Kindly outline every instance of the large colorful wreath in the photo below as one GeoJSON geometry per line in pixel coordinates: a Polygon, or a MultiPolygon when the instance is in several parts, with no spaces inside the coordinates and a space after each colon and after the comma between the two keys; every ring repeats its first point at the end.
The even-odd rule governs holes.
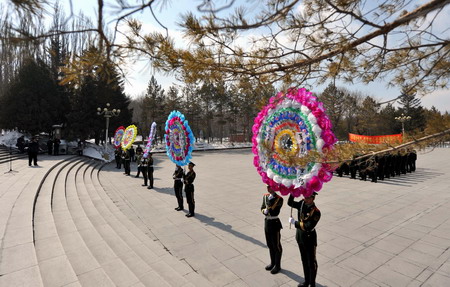
{"type": "Polygon", "coordinates": [[[144,152],[143,157],[146,158],[148,157],[148,153],[151,151],[153,144],[154,139],[156,132],[156,124],[154,121],[151,126],[149,135],[148,140],[148,141],[144,150],[144,152]]]}
{"type": "Polygon", "coordinates": [[[295,197],[308,196],[322,188],[322,184],[332,179],[332,168],[327,164],[323,164],[318,160],[301,163],[300,159],[305,158],[314,151],[321,155],[332,147],[337,140],[331,130],[332,126],[330,121],[326,114],[322,103],[308,91],[304,88],[300,89],[290,88],[286,94],[279,92],[276,96],[271,98],[268,105],[263,108],[255,119],[253,127],[252,150],[255,155],[254,164],[262,178],[264,182],[283,195],[291,194],[295,197]]]}
{"type": "Polygon", "coordinates": [[[125,130],[124,126],[121,126],[116,129],[114,137],[113,144],[115,148],[119,148],[121,146],[122,140],[125,130]]]}
{"type": "Polygon", "coordinates": [[[137,127],[134,125],[129,125],[124,132],[124,134],[122,140],[122,149],[125,150],[129,149],[133,143],[137,135],[137,127]]]}
{"type": "Polygon", "coordinates": [[[178,111],[172,111],[169,115],[165,125],[166,152],[171,161],[178,165],[182,166],[188,164],[192,156],[193,144],[195,142],[195,138],[189,125],[183,114],[178,111]]]}

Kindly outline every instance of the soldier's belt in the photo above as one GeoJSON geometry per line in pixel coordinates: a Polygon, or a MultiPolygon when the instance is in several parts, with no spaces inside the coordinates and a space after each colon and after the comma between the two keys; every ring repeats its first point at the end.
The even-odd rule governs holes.
{"type": "Polygon", "coordinates": [[[266,219],[278,219],[278,216],[272,216],[268,215],[267,214],[266,219]]]}

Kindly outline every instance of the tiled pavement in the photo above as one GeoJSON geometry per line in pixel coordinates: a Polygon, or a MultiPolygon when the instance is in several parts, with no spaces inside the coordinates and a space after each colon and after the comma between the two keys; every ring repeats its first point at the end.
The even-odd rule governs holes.
{"type": "MultiPolygon", "coordinates": [[[[284,225],[282,232],[283,255],[281,273],[272,275],[263,269],[269,257],[265,242],[263,228],[263,216],[259,210],[265,188],[255,170],[250,149],[193,153],[197,177],[195,182],[196,218],[185,218],[186,211],[177,212],[172,177],[174,166],[164,154],[155,154],[155,187],[152,191],[141,186],[143,179],[133,177],[137,173],[132,165],[132,176],[128,177],[112,163],[103,166],[99,173],[100,164],[78,159],[68,159],[49,173],[36,198],[36,187],[49,169],[62,161],[63,157],[42,157],[41,168],[28,168],[24,160],[18,160],[13,164],[18,173],[0,174],[1,187],[0,198],[0,286],[100,286],[100,284],[122,286],[296,286],[303,278],[299,252],[295,240],[295,231],[286,223],[291,210],[285,203],[280,216],[284,225]],[[30,214],[36,215],[35,223],[29,223],[30,214]],[[52,192],[48,192],[49,180],[54,183],[52,192]],[[34,234],[30,234],[30,226],[34,224],[34,234]],[[48,271],[58,267],[58,273],[48,271]]],[[[419,153],[417,172],[374,183],[336,177],[325,185],[316,198],[316,203],[323,214],[317,228],[319,244],[317,250],[319,268],[317,286],[450,286],[450,149],[443,148],[419,153]]],[[[9,171],[5,163],[0,168],[9,171]]]]}

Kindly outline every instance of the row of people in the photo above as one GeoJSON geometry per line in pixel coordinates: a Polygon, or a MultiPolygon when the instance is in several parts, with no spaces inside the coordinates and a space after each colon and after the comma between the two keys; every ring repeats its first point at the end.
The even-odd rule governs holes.
{"type": "MultiPolygon", "coordinates": [[[[185,217],[191,217],[195,216],[194,182],[196,175],[194,168],[195,164],[191,161],[188,165],[188,170],[186,173],[181,166],[177,165],[172,176],[174,181],[174,190],[178,205],[174,210],[180,211],[184,209],[182,190],[184,185],[186,200],[188,204],[189,212],[185,217]]],[[[144,180],[143,186],[147,186],[148,189],[153,189],[154,181],[154,161],[152,153],[148,153],[148,157],[144,157],[142,148],[138,145],[136,152],[137,173],[135,178],[139,178],[140,174],[142,173],[144,180]]],[[[130,170],[131,157],[129,149],[125,151],[121,149],[116,149],[115,154],[116,168],[121,169],[123,164],[125,170],[124,175],[130,176],[131,171],[130,170]]]]}
{"type": "Polygon", "coordinates": [[[50,137],[49,140],[47,142],[47,149],[48,155],[52,155],[52,154],[56,156],[59,155],[59,152],[61,141],[59,138],[56,138],[52,140],[50,137]]]}
{"type": "MultiPolygon", "coordinates": [[[[357,172],[360,179],[366,181],[368,177],[373,182],[387,178],[398,176],[402,174],[410,173],[416,170],[417,153],[413,150],[409,150],[405,152],[388,153],[360,159],[353,159],[352,161],[343,163],[334,171],[340,178],[344,175],[350,175],[350,178],[355,179],[357,172]]],[[[356,158],[360,156],[355,156],[356,158]]]]}

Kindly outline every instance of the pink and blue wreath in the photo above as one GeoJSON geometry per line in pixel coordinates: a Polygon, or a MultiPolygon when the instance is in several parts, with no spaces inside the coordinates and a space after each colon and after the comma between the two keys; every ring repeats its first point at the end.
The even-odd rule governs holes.
{"type": "Polygon", "coordinates": [[[114,137],[113,144],[116,149],[121,147],[122,139],[125,132],[125,127],[123,126],[121,126],[116,129],[114,137]]]}
{"type": "Polygon", "coordinates": [[[321,102],[310,92],[305,89],[290,88],[286,93],[280,92],[269,100],[269,104],[262,109],[255,119],[253,127],[252,150],[254,154],[254,164],[264,183],[284,195],[292,194],[294,197],[309,196],[314,192],[321,190],[323,183],[330,181],[332,177],[332,169],[330,165],[319,162],[310,162],[303,166],[296,166],[296,161],[291,159],[306,156],[309,152],[314,150],[323,155],[327,150],[331,149],[337,140],[332,130],[332,125],[321,102]]]}
{"type": "Polygon", "coordinates": [[[165,125],[165,130],[166,152],[171,161],[180,166],[187,165],[192,157],[193,146],[195,139],[192,131],[187,120],[185,118],[183,114],[178,111],[174,110],[169,115],[165,125]]]}

